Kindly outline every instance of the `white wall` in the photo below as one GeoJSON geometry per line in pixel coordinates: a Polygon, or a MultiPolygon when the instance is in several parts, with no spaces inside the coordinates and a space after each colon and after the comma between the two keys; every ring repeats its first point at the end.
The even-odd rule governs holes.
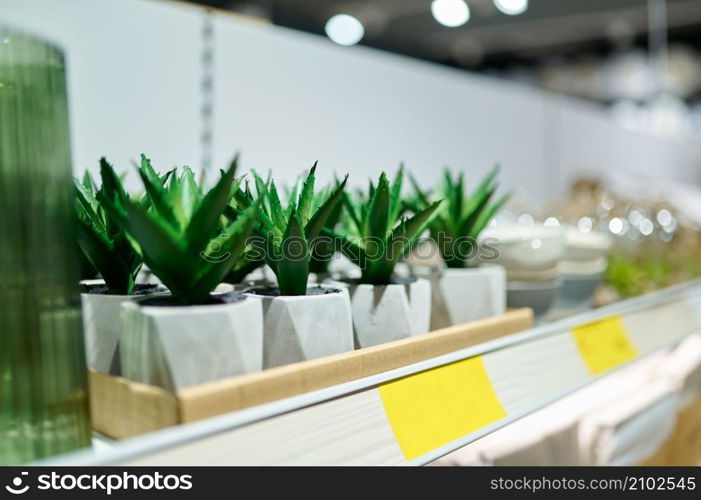
{"type": "MultiPolygon", "coordinates": [[[[618,128],[595,106],[512,84],[360,47],[339,47],[321,37],[239,20],[227,14],[216,14],[214,166],[225,166],[234,150],[242,150],[244,166],[272,170],[276,176],[289,181],[318,158],[323,174],[329,177],[333,171],[350,172],[353,181],[360,184],[383,169],[393,170],[402,159],[422,182],[437,179],[441,165],[449,164],[480,176],[497,161],[503,165],[502,184],[524,190],[535,197],[562,193],[573,175],[623,168],[658,177],[672,176],[688,182],[701,182],[701,143],[667,140],[618,128]]],[[[65,47],[68,56],[75,162],[77,168],[95,164],[102,153],[124,167],[143,150],[164,168],[187,162],[195,167],[201,157],[199,95],[202,10],[187,4],[139,0],[0,0],[0,22],[21,26],[54,39],[65,47]]]]}
{"type": "Polygon", "coordinates": [[[181,163],[199,161],[199,82],[198,65],[200,49],[199,39],[201,15],[195,10],[167,3],[138,0],[0,0],[0,24],[24,29],[53,41],[64,48],[67,66],[72,133],[74,168],[81,171],[87,166],[96,167],[99,157],[103,155],[118,165],[128,168],[130,160],[137,159],[142,151],[153,156],[154,161],[165,168],[181,163]]]}
{"type": "Polygon", "coordinates": [[[377,176],[381,169],[395,170],[402,159],[421,180],[433,180],[444,163],[482,174],[498,160],[504,167],[510,183],[521,183],[535,188],[539,183],[532,176],[542,168],[543,97],[539,92],[364,48],[342,48],[318,37],[273,27],[238,25],[223,17],[217,24],[218,77],[217,82],[217,160],[222,163],[230,154],[230,143],[239,143],[249,162],[272,167],[276,173],[292,175],[318,158],[324,168],[350,172],[352,178],[364,183],[369,175],[377,176]]]}

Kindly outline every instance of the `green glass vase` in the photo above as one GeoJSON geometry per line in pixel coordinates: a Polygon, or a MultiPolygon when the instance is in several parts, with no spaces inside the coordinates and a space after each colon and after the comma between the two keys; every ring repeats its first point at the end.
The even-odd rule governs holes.
{"type": "Polygon", "coordinates": [[[70,142],[64,61],[61,51],[42,41],[0,26],[0,464],[18,464],[86,446],[90,443],[90,427],[86,369],[79,300],[77,247],[73,233],[70,142]]]}

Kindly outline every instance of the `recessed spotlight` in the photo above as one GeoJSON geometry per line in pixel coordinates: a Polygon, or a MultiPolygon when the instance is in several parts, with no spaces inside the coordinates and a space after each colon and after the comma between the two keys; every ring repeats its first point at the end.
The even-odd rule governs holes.
{"type": "Polygon", "coordinates": [[[431,4],[431,12],[435,20],[441,24],[448,27],[457,27],[466,23],[470,17],[470,10],[467,4],[464,0],[433,0],[431,4]]]}
{"type": "Polygon", "coordinates": [[[363,24],[356,18],[347,14],[338,14],[330,17],[325,26],[325,31],[328,37],[334,42],[340,45],[349,46],[357,44],[363,38],[365,31],[363,24]]]}
{"type": "Polygon", "coordinates": [[[527,10],[529,5],[528,0],[494,0],[494,3],[498,10],[505,14],[510,15],[517,15],[521,14],[527,10]]]}

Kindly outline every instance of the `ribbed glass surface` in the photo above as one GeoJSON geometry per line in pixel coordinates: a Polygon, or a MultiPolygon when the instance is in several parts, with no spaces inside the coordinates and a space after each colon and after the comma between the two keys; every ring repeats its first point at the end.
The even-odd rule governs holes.
{"type": "Polygon", "coordinates": [[[41,41],[0,27],[0,465],[21,463],[88,445],[90,440],[89,410],[79,301],[77,255],[71,220],[72,199],[70,147],[64,62],[60,51],[41,41]]]}

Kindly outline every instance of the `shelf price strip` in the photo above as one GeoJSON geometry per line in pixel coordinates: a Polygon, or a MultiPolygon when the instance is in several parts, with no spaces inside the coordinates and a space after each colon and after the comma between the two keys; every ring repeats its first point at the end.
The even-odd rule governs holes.
{"type": "Polygon", "coordinates": [[[577,346],[587,368],[592,375],[599,375],[636,358],[638,353],[632,342],[621,317],[617,315],[605,318],[575,327],[572,332],[577,346]]]}
{"type": "Polygon", "coordinates": [[[489,379],[481,356],[477,356],[404,377],[381,385],[378,389],[390,425],[401,450],[407,460],[411,460],[497,421],[507,416],[489,379]]]}

